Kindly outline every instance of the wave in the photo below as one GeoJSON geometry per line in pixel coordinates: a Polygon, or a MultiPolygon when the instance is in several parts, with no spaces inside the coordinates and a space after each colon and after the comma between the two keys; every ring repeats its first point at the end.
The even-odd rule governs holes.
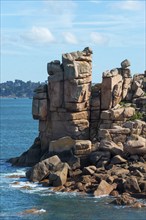
{"type": "Polygon", "coordinates": [[[12,190],[19,190],[24,193],[35,194],[37,194],[42,197],[43,195],[44,197],[54,195],[59,196],[63,196],[73,197],[77,195],[79,193],[73,192],[69,192],[71,193],[65,192],[57,192],[53,190],[52,191],[52,187],[45,187],[40,184],[36,182],[29,182],[25,175],[27,168],[22,168],[10,167],[8,166],[10,165],[5,163],[4,165],[10,169],[5,169],[6,171],[5,173],[3,168],[3,172],[1,175],[1,181],[0,188],[4,189],[2,190],[7,190],[8,188],[12,190]]]}

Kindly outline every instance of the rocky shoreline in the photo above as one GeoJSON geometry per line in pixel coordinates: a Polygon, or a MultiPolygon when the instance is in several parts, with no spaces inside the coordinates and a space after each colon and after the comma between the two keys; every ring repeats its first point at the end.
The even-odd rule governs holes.
{"type": "Polygon", "coordinates": [[[40,182],[43,186],[52,187],[53,191],[68,192],[75,192],[97,196],[110,195],[117,198],[112,202],[117,205],[127,205],[134,208],[138,208],[145,207],[145,204],[137,201],[134,197],[146,199],[146,98],[146,73],[132,76],[129,67],[130,63],[127,59],[121,63],[121,67],[104,72],[102,82],[93,86],[91,85],[92,67],[92,49],[86,48],[82,51],[62,55],[62,63],[55,61],[48,63],[47,70],[49,75],[48,80],[48,84],[38,87],[33,98],[32,112],[33,118],[39,120],[39,135],[35,140],[33,145],[19,157],[10,159],[9,162],[16,166],[28,166],[32,167],[26,173],[26,177],[33,182],[40,182]]]}

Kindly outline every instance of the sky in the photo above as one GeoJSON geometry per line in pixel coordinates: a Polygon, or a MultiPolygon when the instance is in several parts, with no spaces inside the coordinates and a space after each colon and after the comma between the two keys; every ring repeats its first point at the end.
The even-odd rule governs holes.
{"type": "Polygon", "coordinates": [[[56,60],[61,60],[62,54],[76,51],[80,51],[89,46],[93,51],[93,73],[92,80],[94,83],[102,81],[102,72],[113,68],[120,67],[120,63],[127,58],[131,63],[131,67],[132,74],[143,73],[146,68],[146,1],[144,0],[69,0],[0,0],[1,8],[1,65],[1,82],[18,79],[25,81],[44,82],[47,78],[47,63],[56,60]]]}

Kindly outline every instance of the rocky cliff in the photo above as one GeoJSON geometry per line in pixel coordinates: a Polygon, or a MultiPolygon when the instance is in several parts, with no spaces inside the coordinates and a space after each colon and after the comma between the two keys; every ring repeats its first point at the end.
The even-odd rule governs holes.
{"type": "Polygon", "coordinates": [[[51,141],[65,136],[69,136],[75,139],[89,139],[89,131],[90,109],[91,85],[92,64],[92,60],[91,56],[92,52],[89,48],[85,48],[82,52],[78,52],[67,54],[63,54],[62,59],[62,63],[56,60],[47,64],[48,78],[48,85],[37,89],[33,101],[33,109],[32,113],[34,118],[39,120],[39,127],[42,150],[48,149],[50,140],[51,141]]]}
{"type": "Polygon", "coordinates": [[[62,56],[62,64],[58,59],[47,64],[48,80],[48,84],[38,87],[33,98],[32,110],[33,118],[39,121],[39,136],[35,139],[34,143],[28,151],[23,153],[20,157],[9,159],[13,165],[29,166],[33,166],[27,173],[27,177],[33,181],[41,181],[47,178],[50,185],[56,186],[65,185],[67,181],[67,176],[70,178],[76,177],[80,179],[82,176],[82,186],[76,188],[80,191],[92,192],[96,195],[103,194],[101,188],[108,188],[108,194],[117,188],[121,192],[125,191],[136,192],[141,192],[146,191],[145,170],[146,172],[146,122],[146,73],[132,76],[129,68],[130,63],[127,59],[121,62],[121,67],[103,72],[102,82],[92,86],[92,50],[87,47],[83,51],[64,54],[62,56]],[[83,186],[83,182],[89,182],[83,178],[82,174],[91,176],[89,187],[83,186]],[[142,178],[128,180],[131,171],[138,173],[130,175],[142,178]],[[126,182],[121,183],[123,174],[126,182]],[[130,165],[136,163],[142,163],[135,166],[130,165]],[[141,165],[143,171],[139,170],[141,165]],[[135,189],[132,188],[135,183],[135,189]]]}

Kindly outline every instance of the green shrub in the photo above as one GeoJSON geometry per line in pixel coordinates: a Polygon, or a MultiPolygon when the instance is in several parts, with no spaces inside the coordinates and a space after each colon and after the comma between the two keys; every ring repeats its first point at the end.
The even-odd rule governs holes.
{"type": "Polygon", "coordinates": [[[126,107],[132,104],[128,102],[130,101],[123,100],[119,103],[121,106],[122,107],[126,107]]]}
{"type": "Polygon", "coordinates": [[[144,117],[143,113],[136,111],[134,115],[129,119],[130,121],[139,120],[143,120],[143,115],[144,117]]]}

